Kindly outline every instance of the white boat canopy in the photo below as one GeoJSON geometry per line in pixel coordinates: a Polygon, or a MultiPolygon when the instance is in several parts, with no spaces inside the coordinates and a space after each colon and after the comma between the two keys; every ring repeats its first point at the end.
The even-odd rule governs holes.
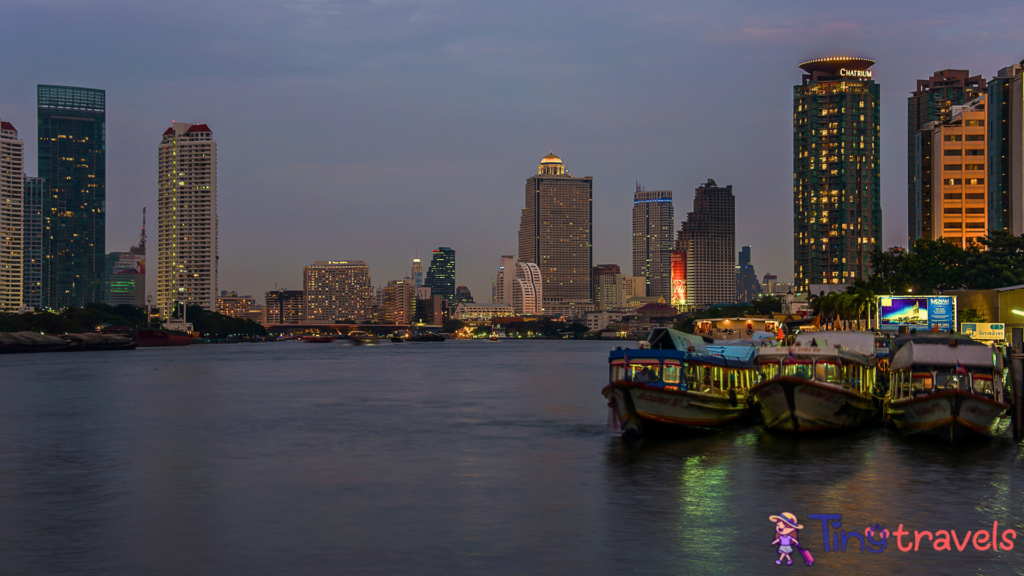
{"type": "Polygon", "coordinates": [[[953,346],[938,344],[909,342],[899,349],[890,366],[890,370],[895,371],[915,365],[942,365],[946,366],[955,365],[958,361],[966,368],[995,368],[994,354],[987,346],[977,345],[969,345],[953,346]]]}
{"type": "Polygon", "coordinates": [[[830,347],[841,346],[867,356],[874,356],[874,333],[861,331],[817,331],[815,332],[802,332],[796,336],[795,346],[802,347],[830,347]]]}

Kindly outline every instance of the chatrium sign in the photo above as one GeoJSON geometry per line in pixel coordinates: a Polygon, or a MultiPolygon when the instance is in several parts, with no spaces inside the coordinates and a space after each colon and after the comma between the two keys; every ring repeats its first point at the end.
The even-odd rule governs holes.
{"type": "Polygon", "coordinates": [[[850,70],[844,68],[840,70],[840,76],[846,77],[863,78],[872,78],[873,72],[869,70],[850,70]]]}

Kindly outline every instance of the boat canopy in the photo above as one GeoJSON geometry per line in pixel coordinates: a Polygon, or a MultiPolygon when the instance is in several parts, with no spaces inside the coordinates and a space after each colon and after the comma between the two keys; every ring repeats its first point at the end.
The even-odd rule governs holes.
{"type": "Polygon", "coordinates": [[[894,356],[890,366],[891,372],[915,365],[953,366],[958,362],[966,368],[984,368],[991,369],[995,368],[995,361],[993,352],[987,346],[953,346],[940,344],[920,343],[911,341],[905,344],[894,356]]]}
{"type": "Polygon", "coordinates": [[[797,335],[794,346],[801,347],[818,347],[822,348],[840,346],[867,356],[873,356],[875,349],[874,336],[872,332],[854,331],[818,331],[814,332],[803,332],[797,335]]]}
{"type": "Polygon", "coordinates": [[[648,340],[651,349],[663,349],[707,353],[708,349],[702,337],[685,333],[668,328],[654,328],[651,333],[648,340]]]}

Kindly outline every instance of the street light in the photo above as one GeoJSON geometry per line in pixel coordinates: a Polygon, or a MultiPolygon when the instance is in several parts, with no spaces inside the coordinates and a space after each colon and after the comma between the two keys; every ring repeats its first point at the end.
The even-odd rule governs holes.
{"type": "Polygon", "coordinates": [[[1012,309],[1011,312],[1016,315],[1020,316],[1024,316],[1024,311],[1023,311],[1016,309],[1012,309]]]}

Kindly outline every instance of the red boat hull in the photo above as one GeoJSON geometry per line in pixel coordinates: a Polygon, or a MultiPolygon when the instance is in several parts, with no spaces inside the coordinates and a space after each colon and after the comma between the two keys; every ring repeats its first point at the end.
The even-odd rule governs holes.
{"type": "Polygon", "coordinates": [[[135,336],[137,347],[179,346],[187,346],[192,344],[192,336],[187,334],[179,334],[160,330],[145,329],[136,331],[135,336]]]}

